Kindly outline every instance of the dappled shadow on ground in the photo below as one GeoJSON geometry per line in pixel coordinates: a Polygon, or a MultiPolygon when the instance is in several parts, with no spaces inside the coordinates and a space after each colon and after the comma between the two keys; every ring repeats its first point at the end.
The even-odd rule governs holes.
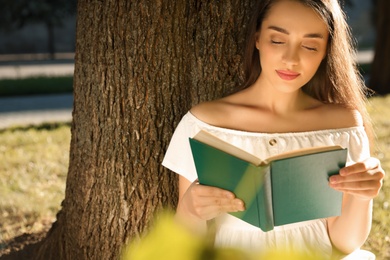
{"type": "Polygon", "coordinates": [[[36,247],[43,239],[46,235],[49,227],[44,230],[37,233],[28,234],[24,234],[7,241],[1,246],[0,251],[0,260],[14,260],[31,259],[33,251],[36,247]]]}

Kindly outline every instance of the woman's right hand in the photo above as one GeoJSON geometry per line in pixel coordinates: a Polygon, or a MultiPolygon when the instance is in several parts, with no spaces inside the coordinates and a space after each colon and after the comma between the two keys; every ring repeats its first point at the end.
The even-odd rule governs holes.
{"type": "Polygon", "coordinates": [[[235,197],[234,193],[218,188],[199,184],[197,180],[192,183],[180,175],[179,180],[179,202],[177,210],[177,214],[190,218],[194,221],[198,220],[200,221],[204,221],[212,219],[224,213],[241,211],[245,210],[244,203],[243,201],[235,197]]]}

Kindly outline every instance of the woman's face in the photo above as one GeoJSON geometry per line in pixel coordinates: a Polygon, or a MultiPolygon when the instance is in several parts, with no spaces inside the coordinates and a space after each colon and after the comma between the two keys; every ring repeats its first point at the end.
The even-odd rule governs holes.
{"type": "Polygon", "coordinates": [[[280,90],[284,92],[292,92],[297,90],[307,83],[314,75],[326,54],[329,34],[325,23],[314,10],[294,0],[282,0],[276,2],[270,9],[267,14],[262,23],[256,43],[256,46],[260,53],[260,60],[262,71],[259,79],[264,80],[280,90]]]}

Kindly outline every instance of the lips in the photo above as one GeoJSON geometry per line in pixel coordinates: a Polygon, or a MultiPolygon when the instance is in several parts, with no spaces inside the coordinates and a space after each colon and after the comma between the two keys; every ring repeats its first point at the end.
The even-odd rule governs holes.
{"type": "Polygon", "coordinates": [[[293,80],[297,78],[299,75],[300,77],[300,73],[292,72],[294,71],[282,70],[276,70],[276,72],[281,79],[286,80],[293,80]]]}

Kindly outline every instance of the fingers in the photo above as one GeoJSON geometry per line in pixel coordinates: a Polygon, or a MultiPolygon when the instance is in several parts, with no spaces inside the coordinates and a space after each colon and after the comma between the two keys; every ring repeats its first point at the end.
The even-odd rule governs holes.
{"type": "Polygon", "coordinates": [[[217,217],[223,213],[230,212],[235,212],[245,210],[243,201],[235,197],[235,196],[232,192],[214,187],[202,185],[195,183],[188,188],[188,199],[191,201],[193,214],[204,220],[208,220],[217,217]]]}
{"type": "Polygon", "coordinates": [[[234,193],[233,193],[229,191],[225,190],[215,187],[202,185],[196,182],[194,183],[196,184],[192,186],[191,192],[194,196],[205,197],[221,197],[230,199],[234,199],[235,197],[234,193]]]}
{"type": "Polygon", "coordinates": [[[329,180],[329,185],[333,188],[339,191],[360,197],[366,199],[372,199],[378,195],[383,183],[383,179],[385,175],[385,171],[381,168],[379,160],[375,158],[369,158],[369,159],[344,168],[340,170],[340,174],[338,175],[331,176],[329,180]]]}
{"type": "Polygon", "coordinates": [[[375,180],[374,181],[382,180],[384,176],[381,171],[377,170],[370,170],[363,172],[359,172],[354,174],[346,175],[334,175],[329,178],[330,183],[333,184],[340,184],[354,182],[362,182],[375,180]]]}
{"type": "Polygon", "coordinates": [[[371,157],[361,162],[356,163],[352,165],[345,167],[340,170],[340,175],[345,176],[346,176],[358,173],[369,171],[369,173],[373,174],[373,173],[377,172],[377,169],[380,168],[380,161],[376,158],[371,157]]]}
{"type": "Polygon", "coordinates": [[[232,200],[224,199],[212,199],[205,197],[203,197],[205,198],[198,201],[194,204],[194,208],[197,216],[198,216],[202,219],[207,220],[214,218],[224,213],[229,212],[235,212],[239,211],[244,210],[243,203],[241,200],[237,199],[232,200]]]}
{"type": "Polygon", "coordinates": [[[359,197],[365,197],[369,199],[376,197],[381,189],[382,183],[381,181],[373,180],[369,180],[367,181],[351,181],[336,183],[331,183],[330,186],[335,189],[339,191],[351,194],[359,195],[359,197]]]}

